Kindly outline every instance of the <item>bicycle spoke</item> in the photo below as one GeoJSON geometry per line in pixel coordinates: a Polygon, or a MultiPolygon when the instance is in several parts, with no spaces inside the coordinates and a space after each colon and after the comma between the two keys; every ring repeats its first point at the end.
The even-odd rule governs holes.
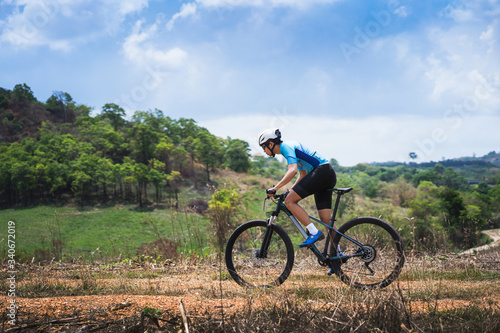
{"type": "Polygon", "coordinates": [[[364,253],[362,256],[352,257],[342,264],[340,274],[343,281],[354,286],[371,288],[378,287],[384,287],[391,283],[398,275],[402,267],[404,260],[402,245],[400,237],[395,230],[386,223],[378,219],[372,218],[361,218],[350,221],[341,227],[341,232],[357,241],[363,245],[363,249],[354,243],[343,237],[335,237],[343,255],[352,255],[364,253]]]}
{"type": "Polygon", "coordinates": [[[279,285],[285,280],[289,273],[293,264],[293,247],[288,237],[281,228],[275,226],[276,229],[266,235],[271,236],[264,242],[267,226],[265,221],[255,221],[248,223],[247,227],[241,227],[235,231],[228,242],[226,253],[226,261],[230,274],[241,285],[262,286],[279,285]]]}

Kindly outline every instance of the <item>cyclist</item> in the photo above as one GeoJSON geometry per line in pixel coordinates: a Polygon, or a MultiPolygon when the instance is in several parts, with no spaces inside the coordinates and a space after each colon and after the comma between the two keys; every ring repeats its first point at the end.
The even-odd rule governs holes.
{"type": "Polygon", "coordinates": [[[281,180],[273,187],[266,191],[269,196],[273,196],[279,188],[283,187],[292,180],[297,173],[299,174],[297,179],[285,200],[285,205],[300,222],[305,226],[309,233],[309,236],[299,247],[306,247],[325,237],[321,231],[316,228],[309,217],[307,212],[299,205],[299,201],[313,194],[320,219],[324,223],[329,224],[331,216],[332,192],[328,190],[334,188],[336,181],[336,174],[329,162],[316,152],[295,141],[281,141],[281,133],[279,129],[270,129],[263,132],[259,137],[258,142],[266,154],[273,157],[277,154],[281,154],[286,158],[288,166],[288,170],[281,180]]]}

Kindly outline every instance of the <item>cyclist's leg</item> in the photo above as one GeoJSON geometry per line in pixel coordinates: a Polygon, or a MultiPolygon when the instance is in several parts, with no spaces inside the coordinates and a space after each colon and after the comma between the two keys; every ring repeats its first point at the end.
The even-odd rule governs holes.
{"type": "Polygon", "coordinates": [[[324,234],[319,230],[316,227],[311,221],[307,213],[298,203],[303,198],[292,189],[288,195],[285,200],[285,204],[295,217],[305,226],[309,233],[309,235],[305,241],[298,246],[302,247],[309,246],[316,242],[316,241],[324,239],[324,234]]]}
{"type": "Polygon", "coordinates": [[[285,199],[285,204],[286,206],[292,213],[303,225],[307,227],[311,222],[307,212],[298,204],[299,201],[303,199],[303,198],[292,189],[285,199]]]}
{"type": "Polygon", "coordinates": [[[318,210],[318,214],[321,221],[326,224],[329,224],[331,219],[332,214],[331,209],[327,209],[329,208],[325,209],[322,209],[318,210]]]}
{"type": "MultiPolygon", "coordinates": [[[[332,198],[333,194],[331,189],[335,187],[336,183],[336,175],[331,165],[322,169],[321,178],[323,179],[321,188],[318,191],[314,193],[315,201],[320,220],[325,224],[329,225],[331,221],[332,215],[332,198]]],[[[334,233],[327,227],[325,227],[325,235],[330,234],[330,238],[334,236],[334,233]]],[[[335,224],[333,227],[335,228],[335,224]]]]}
{"type": "Polygon", "coordinates": [[[307,212],[300,206],[298,204],[299,201],[315,193],[318,189],[321,183],[321,178],[317,177],[317,171],[315,168],[312,172],[308,173],[295,184],[288,195],[285,200],[285,205],[302,224],[307,227],[311,224],[311,220],[307,212]]]}
{"type": "Polygon", "coordinates": [[[326,224],[330,223],[332,215],[332,193],[330,190],[335,184],[335,182],[330,181],[331,186],[326,187],[328,188],[317,192],[314,194],[316,206],[321,221],[326,224]]]}

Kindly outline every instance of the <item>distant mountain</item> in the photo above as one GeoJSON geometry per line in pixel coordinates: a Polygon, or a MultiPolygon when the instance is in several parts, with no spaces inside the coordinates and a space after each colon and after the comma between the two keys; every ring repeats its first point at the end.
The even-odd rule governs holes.
{"type": "Polygon", "coordinates": [[[457,168],[469,166],[500,167],[500,152],[491,151],[491,152],[484,156],[480,157],[474,157],[474,156],[449,159],[438,161],[423,162],[419,163],[415,162],[405,163],[389,161],[390,162],[382,162],[370,163],[374,165],[386,167],[394,167],[400,165],[409,165],[418,168],[428,168],[433,167],[437,164],[441,164],[445,167],[452,167],[457,168]]]}
{"type": "Polygon", "coordinates": [[[455,160],[464,161],[477,161],[475,160],[483,161],[487,163],[490,163],[498,167],[500,167],[500,152],[496,153],[495,151],[492,151],[486,155],[482,157],[464,157],[458,158],[455,160]]]}

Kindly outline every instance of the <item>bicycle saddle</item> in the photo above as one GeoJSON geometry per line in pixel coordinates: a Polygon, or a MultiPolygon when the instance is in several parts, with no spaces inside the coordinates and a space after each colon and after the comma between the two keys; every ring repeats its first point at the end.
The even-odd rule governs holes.
{"type": "Polygon", "coordinates": [[[352,188],[354,187],[350,187],[346,188],[334,188],[330,190],[338,194],[344,194],[349,192],[354,189],[352,188]]]}

